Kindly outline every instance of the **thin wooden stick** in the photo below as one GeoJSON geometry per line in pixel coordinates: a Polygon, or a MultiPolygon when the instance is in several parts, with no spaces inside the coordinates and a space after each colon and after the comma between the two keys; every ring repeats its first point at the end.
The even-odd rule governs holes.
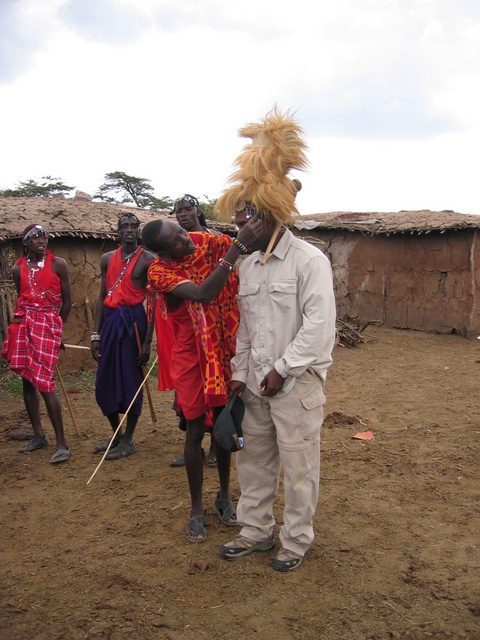
{"type": "MultiPolygon", "coordinates": [[[[149,385],[147,380],[145,385],[150,411],[152,422],[156,423],[157,419],[154,408],[152,399],[149,385]]],[[[140,358],[142,355],[142,347],[138,330],[137,324],[138,323],[134,322],[134,327],[137,343],[140,358]]],[[[145,366],[142,366],[142,373],[144,379],[146,375],[146,370],[145,366]]]]}
{"type": "Polygon", "coordinates": [[[92,325],[92,318],[89,303],[90,305],[90,302],[88,296],[87,296],[85,300],[85,306],[87,322],[87,326],[89,330],[92,325]]]}
{"type": "Polygon", "coordinates": [[[266,262],[269,256],[281,228],[281,225],[277,223],[277,224],[273,232],[270,240],[264,255],[260,263],[263,266],[266,262]]]}
{"type": "Polygon", "coordinates": [[[73,411],[63,380],[61,375],[60,370],[57,363],[56,368],[56,372],[60,382],[70,414],[78,437],[80,434],[75,417],[73,411]]]}
{"type": "Polygon", "coordinates": [[[64,343],[64,347],[66,348],[77,349],[86,350],[90,351],[90,348],[86,346],[69,344],[64,343]]]}
{"type": "Polygon", "coordinates": [[[115,431],[102,458],[93,473],[89,479],[86,484],[88,485],[96,474],[107,455],[110,449],[115,438],[127,416],[129,411],[147,380],[150,374],[158,360],[158,356],[157,356],[151,366],[144,379],[138,389],[118,426],[115,431]]]}

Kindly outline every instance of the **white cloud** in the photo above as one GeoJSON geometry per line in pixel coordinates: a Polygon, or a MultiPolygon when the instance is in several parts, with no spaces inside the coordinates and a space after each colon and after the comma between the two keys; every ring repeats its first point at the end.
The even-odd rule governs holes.
{"type": "Polygon", "coordinates": [[[409,208],[448,208],[480,214],[468,153],[478,147],[480,134],[476,121],[480,103],[480,7],[465,0],[343,0],[327,3],[245,0],[241,4],[212,0],[21,0],[0,4],[0,100],[2,104],[2,144],[4,161],[0,187],[13,186],[17,181],[52,174],[85,191],[94,192],[107,172],[118,170],[150,179],[159,196],[186,192],[217,197],[243,143],[237,136],[238,128],[261,117],[276,103],[284,110],[291,108],[304,128],[311,148],[312,169],[302,180],[304,187],[298,198],[303,213],[346,208],[350,210],[393,210],[409,208]]]}
{"type": "Polygon", "coordinates": [[[51,18],[58,2],[54,0],[40,4],[35,4],[30,0],[3,0],[0,4],[0,83],[11,82],[28,67],[35,52],[41,48],[51,28],[51,18]]]}
{"type": "Polygon", "coordinates": [[[148,26],[146,16],[134,6],[124,2],[108,0],[70,0],[59,7],[58,16],[63,24],[88,41],[101,42],[115,44],[125,44],[139,37],[148,26]]]}

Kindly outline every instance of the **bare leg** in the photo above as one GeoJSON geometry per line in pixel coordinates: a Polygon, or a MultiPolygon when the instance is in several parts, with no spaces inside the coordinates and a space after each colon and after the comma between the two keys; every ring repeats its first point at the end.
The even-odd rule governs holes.
{"type": "MultiPolygon", "coordinates": [[[[203,480],[203,465],[201,444],[204,436],[204,421],[203,415],[193,420],[187,420],[187,425],[184,454],[186,468],[192,504],[191,511],[191,517],[204,516],[204,511],[202,498],[203,480]]],[[[186,534],[193,539],[199,538],[193,531],[190,535],[186,534]]]]}
{"type": "MultiPolygon", "coordinates": [[[[138,415],[128,414],[127,419],[127,425],[125,433],[120,429],[116,435],[109,452],[106,457],[107,460],[115,460],[122,459],[136,453],[136,449],[132,439],[139,416],[138,415]]],[[[121,421],[118,412],[107,416],[115,434],[121,421]]],[[[95,452],[105,452],[109,444],[109,439],[96,447],[95,452]]]]}
{"type": "Polygon", "coordinates": [[[26,410],[33,429],[35,438],[41,439],[45,436],[40,417],[40,406],[38,393],[31,383],[24,379],[22,379],[23,385],[23,394],[26,410]]]}
{"type": "Polygon", "coordinates": [[[128,444],[132,444],[133,440],[133,436],[138,422],[139,416],[128,412],[127,419],[127,424],[124,436],[123,435],[122,440],[128,444]]]}
{"type": "MultiPolygon", "coordinates": [[[[112,428],[114,434],[117,428],[120,423],[120,417],[118,412],[108,415],[107,418],[112,428]]],[[[116,441],[118,441],[122,438],[124,434],[122,429],[120,429],[116,437],[116,441]]]]}
{"type": "Polygon", "coordinates": [[[56,450],[61,449],[67,449],[69,448],[65,438],[63,420],[60,402],[56,393],[41,393],[42,396],[45,402],[48,414],[55,432],[56,440],[56,450]]]}
{"type": "Polygon", "coordinates": [[[118,413],[114,413],[109,415],[108,414],[107,418],[112,428],[113,432],[115,432],[120,422],[119,414],[118,413]]]}
{"type": "MultiPolygon", "coordinates": [[[[114,434],[120,422],[119,413],[114,413],[107,416],[107,418],[112,428],[114,434]]],[[[104,453],[109,445],[111,439],[108,438],[97,445],[96,445],[94,449],[95,453],[104,453]]],[[[115,440],[112,444],[112,447],[115,447],[120,441],[123,436],[123,432],[121,429],[116,436],[115,440]]]]}

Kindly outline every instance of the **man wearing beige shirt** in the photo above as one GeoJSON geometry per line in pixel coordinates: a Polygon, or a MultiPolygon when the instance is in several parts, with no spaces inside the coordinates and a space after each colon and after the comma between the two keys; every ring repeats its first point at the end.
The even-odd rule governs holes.
{"type": "MultiPolygon", "coordinates": [[[[244,447],[237,455],[237,469],[241,490],[237,511],[239,523],[243,525],[239,536],[221,547],[220,552],[225,558],[236,558],[258,551],[265,551],[275,547],[273,505],[278,492],[280,467],[284,475],[285,509],[279,535],[281,547],[272,565],[279,571],[291,571],[299,567],[314,538],[313,519],[318,501],[320,469],[320,436],[325,398],[323,389],[335,339],[335,304],[331,266],[326,256],[318,249],[293,235],[288,229],[282,228],[265,265],[260,264],[275,229],[275,220],[263,215],[264,233],[250,249],[255,252],[244,260],[240,268],[240,323],[229,391],[240,394],[245,404],[245,414],[243,422],[244,447]]],[[[245,224],[251,212],[248,203],[246,209],[235,214],[238,228],[245,224]]]]}

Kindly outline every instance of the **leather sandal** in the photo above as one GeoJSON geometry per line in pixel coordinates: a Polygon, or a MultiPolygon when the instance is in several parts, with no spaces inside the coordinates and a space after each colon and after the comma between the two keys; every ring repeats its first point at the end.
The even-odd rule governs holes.
{"type": "Polygon", "coordinates": [[[25,446],[18,450],[18,453],[30,453],[36,450],[42,449],[48,446],[48,441],[45,435],[40,438],[35,437],[26,444],[25,446]]]}
{"type": "Polygon", "coordinates": [[[188,542],[195,543],[200,543],[205,541],[207,537],[207,533],[205,528],[206,520],[205,515],[190,518],[190,519],[185,530],[185,537],[188,542]],[[187,535],[189,531],[200,537],[199,539],[192,538],[187,535]]]}

